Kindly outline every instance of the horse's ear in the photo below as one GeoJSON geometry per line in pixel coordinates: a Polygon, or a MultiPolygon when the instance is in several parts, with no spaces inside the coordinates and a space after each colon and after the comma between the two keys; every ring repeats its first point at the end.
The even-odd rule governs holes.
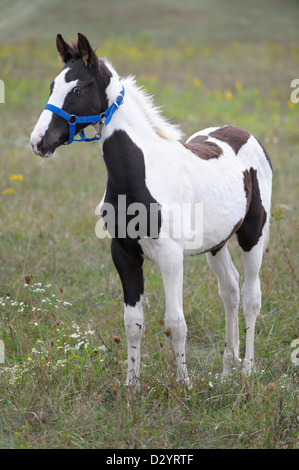
{"type": "Polygon", "coordinates": [[[96,54],[93,49],[92,49],[88,40],[83,34],[79,33],[78,34],[78,49],[82,56],[84,62],[87,67],[98,64],[98,59],[96,54]]]}
{"type": "Polygon", "coordinates": [[[71,59],[72,55],[71,53],[69,44],[66,43],[63,38],[59,33],[56,38],[56,44],[57,48],[61,61],[65,63],[69,60],[71,59]]]}

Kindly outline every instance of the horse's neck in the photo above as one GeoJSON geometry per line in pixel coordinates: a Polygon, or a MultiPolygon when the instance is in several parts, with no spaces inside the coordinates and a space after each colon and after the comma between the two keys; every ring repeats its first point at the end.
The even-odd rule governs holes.
{"type": "Polygon", "coordinates": [[[112,201],[117,195],[126,194],[130,202],[139,201],[149,198],[145,186],[145,168],[144,153],[147,147],[147,142],[152,142],[156,139],[159,139],[151,125],[147,119],[140,105],[136,101],[133,92],[131,95],[129,87],[125,87],[125,93],[124,102],[114,114],[108,126],[103,129],[102,139],[100,140],[103,156],[106,166],[108,175],[107,188],[107,198],[112,201]]]}
{"type": "MultiPolygon", "coordinates": [[[[126,82],[122,83],[113,79],[106,91],[109,104],[110,105],[115,101],[121,90],[124,84],[125,93],[123,102],[114,114],[108,125],[103,127],[102,134],[102,138],[100,141],[104,157],[108,170],[114,171],[115,166],[111,163],[117,160],[117,165],[126,165],[130,168],[135,156],[132,156],[132,149],[137,147],[141,150],[140,157],[142,152],[146,151],[148,141],[157,142],[160,138],[147,116],[142,104],[139,100],[138,93],[135,89],[126,82]],[[119,161],[119,155],[121,155],[121,161],[119,161]]],[[[133,155],[137,153],[133,151],[133,155]]]]}
{"type": "MultiPolygon", "coordinates": [[[[136,90],[124,82],[125,94],[123,103],[115,113],[111,121],[105,130],[103,136],[105,140],[112,135],[115,130],[121,129],[128,133],[134,141],[137,141],[139,136],[146,139],[149,138],[153,140],[158,139],[158,136],[144,108],[136,90]]],[[[114,86],[109,91],[108,97],[109,105],[113,103],[119,94],[123,84],[119,82],[118,86],[114,86]]]]}
{"type": "Polygon", "coordinates": [[[123,86],[125,90],[124,102],[115,113],[107,127],[104,127],[101,141],[102,151],[108,174],[108,182],[107,189],[114,194],[130,194],[133,199],[139,200],[145,193],[145,154],[148,163],[150,156],[162,158],[163,152],[167,152],[168,145],[173,148],[174,141],[181,136],[179,131],[175,126],[171,126],[160,114],[158,109],[154,107],[150,99],[138,88],[133,80],[127,79],[121,82],[113,78],[106,91],[110,105],[116,98],[123,86]]]}

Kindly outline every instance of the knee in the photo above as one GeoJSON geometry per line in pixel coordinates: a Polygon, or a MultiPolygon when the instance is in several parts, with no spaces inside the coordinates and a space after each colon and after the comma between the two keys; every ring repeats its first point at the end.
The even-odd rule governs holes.
{"type": "Polygon", "coordinates": [[[139,341],[141,338],[143,330],[143,316],[142,309],[137,306],[135,307],[125,306],[124,318],[125,328],[127,337],[134,341],[134,340],[139,341]]]}
{"type": "Polygon", "coordinates": [[[187,331],[187,325],[183,314],[178,314],[180,315],[166,315],[165,320],[166,333],[170,338],[173,341],[184,341],[186,337],[187,331]]]}
{"type": "Polygon", "coordinates": [[[224,302],[228,303],[228,302],[232,304],[232,307],[237,307],[240,299],[239,288],[238,282],[234,276],[229,277],[225,282],[220,285],[219,286],[219,293],[221,297],[224,302]]]}
{"type": "Polygon", "coordinates": [[[258,315],[261,307],[261,291],[260,287],[259,282],[258,282],[253,285],[244,284],[241,291],[242,297],[243,308],[245,316],[251,315],[256,316],[258,315]]]}

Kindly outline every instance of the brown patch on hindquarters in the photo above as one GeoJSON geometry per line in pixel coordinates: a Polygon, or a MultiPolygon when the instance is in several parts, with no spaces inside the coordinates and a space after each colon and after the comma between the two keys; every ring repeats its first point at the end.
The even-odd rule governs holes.
{"type": "Polygon", "coordinates": [[[213,131],[209,135],[209,136],[225,142],[230,145],[236,154],[238,153],[240,149],[248,140],[251,134],[240,127],[231,125],[227,125],[213,131]]]}
{"type": "Polygon", "coordinates": [[[248,212],[252,196],[252,181],[250,172],[248,170],[244,170],[246,171],[243,171],[243,179],[244,187],[246,198],[247,203],[246,206],[246,214],[248,212]]]}
{"type": "Polygon", "coordinates": [[[236,233],[239,245],[245,251],[250,251],[258,242],[262,233],[262,231],[267,219],[267,214],[262,203],[260,191],[257,176],[257,170],[250,168],[250,170],[245,170],[243,173],[243,180],[246,199],[246,216],[237,223],[228,237],[219,244],[210,250],[214,257],[226,243],[233,234],[236,233]]]}
{"type": "Polygon", "coordinates": [[[223,152],[221,148],[215,143],[207,140],[209,136],[203,135],[198,135],[192,139],[187,143],[180,142],[184,145],[184,147],[191,151],[199,157],[205,160],[213,159],[214,158],[218,158],[223,152]]]}
{"type": "MultiPolygon", "coordinates": [[[[267,219],[267,213],[262,203],[259,185],[257,175],[257,170],[250,168],[249,172],[246,170],[249,175],[250,173],[251,185],[251,195],[246,216],[241,226],[236,233],[237,233],[238,242],[240,246],[244,251],[248,252],[257,244],[262,234],[262,231],[267,219]]],[[[245,194],[246,190],[245,179],[247,179],[247,191],[249,187],[248,180],[248,175],[245,176],[246,171],[244,173],[244,180],[245,194]]]]}

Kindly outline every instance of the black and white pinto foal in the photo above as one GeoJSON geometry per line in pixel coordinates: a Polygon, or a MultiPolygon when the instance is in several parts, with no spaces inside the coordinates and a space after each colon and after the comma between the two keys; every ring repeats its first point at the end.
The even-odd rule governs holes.
{"type": "MultiPolygon", "coordinates": [[[[140,372],[140,346],[144,322],[142,296],[144,292],[143,263],[145,258],[154,261],[160,269],[166,297],[165,327],[170,336],[177,363],[177,379],[188,383],[185,347],[187,328],[183,310],[182,292],[183,288],[183,260],[188,237],[185,233],[178,237],[172,237],[169,228],[169,208],[174,203],[179,207],[201,203],[203,208],[202,233],[201,246],[187,249],[187,254],[205,253],[209,264],[217,277],[219,292],[224,304],[226,319],[226,335],[223,359],[223,372],[229,373],[232,367],[239,363],[239,333],[238,329],[239,275],[231,259],[227,244],[230,237],[235,233],[242,252],[244,265],[244,283],[241,290],[244,314],[246,319],[246,347],[243,369],[250,374],[253,367],[255,323],[261,307],[261,294],[259,274],[262,261],[264,241],[269,227],[272,169],[268,154],[259,141],[247,131],[232,125],[204,129],[191,136],[186,143],[182,143],[180,131],[165,120],[147,95],[137,87],[132,77],[121,79],[108,61],[97,57],[85,36],[78,34],[78,44],[68,45],[59,34],[57,38],[57,48],[64,66],[52,83],[47,109],[43,110],[31,136],[31,143],[34,153],[44,157],[52,155],[57,147],[70,141],[70,124],[79,116],[91,116],[88,122],[76,121],[75,128],[76,134],[92,122],[100,143],[107,170],[107,187],[100,206],[103,210],[108,202],[116,209],[115,232],[111,245],[112,258],[121,279],[124,295],[124,317],[128,351],[127,385],[137,383],[140,372]],[[138,202],[145,207],[149,224],[151,207],[157,206],[158,233],[151,237],[150,225],[143,237],[119,236],[123,220],[118,213],[118,197],[126,195],[126,207],[138,202]],[[111,111],[108,125],[104,112],[111,111]]],[[[125,225],[132,221],[132,215],[126,215],[125,225]]]]}

